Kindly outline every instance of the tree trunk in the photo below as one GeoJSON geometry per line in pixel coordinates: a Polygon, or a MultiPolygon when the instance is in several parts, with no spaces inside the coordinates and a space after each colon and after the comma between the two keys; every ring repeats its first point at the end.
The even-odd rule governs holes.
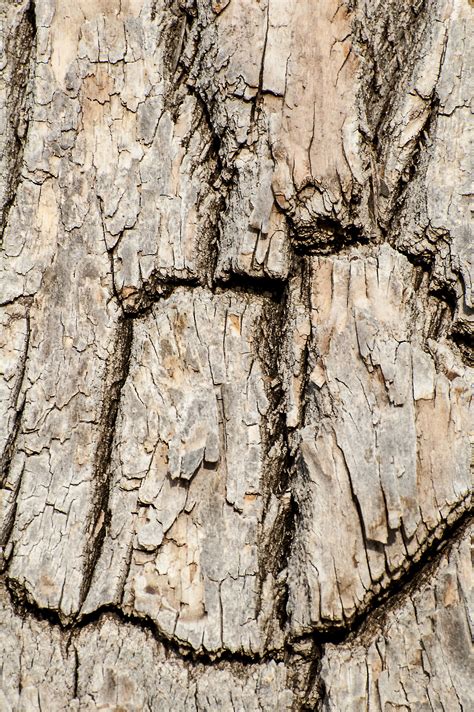
{"type": "Polygon", "coordinates": [[[469,710],[473,708],[468,612],[470,496],[469,385],[472,380],[472,255],[468,217],[469,43],[472,1],[458,0],[1,0],[0,110],[1,322],[0,710],[303,711],[469,710]]]}

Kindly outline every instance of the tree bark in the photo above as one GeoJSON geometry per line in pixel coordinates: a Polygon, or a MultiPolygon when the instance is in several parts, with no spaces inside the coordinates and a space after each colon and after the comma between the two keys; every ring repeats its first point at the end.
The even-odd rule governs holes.
{"type": "Polygon", "coordinates": [[[0,5],[0,373],[0,563],[0,710],[344,711],[465,710],[473,708],[471,639],[468,614],[469,568],[473,279],[469,216],[470,36],[473,3],[467,0],[61,0],[1,0],[0,5]]]}

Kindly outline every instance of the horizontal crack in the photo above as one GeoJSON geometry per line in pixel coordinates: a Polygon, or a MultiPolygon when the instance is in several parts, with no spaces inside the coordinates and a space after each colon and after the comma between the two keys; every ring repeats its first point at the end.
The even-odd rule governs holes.
{"type": "Polygon", "coordinates": [[[430,581],[440,564],[442,559],[463,537],[473,523],[472,509],[470,508],[463,512],[457,520],[443,530],[445,536],[441,539],[436,539],[424,552],[419,561],[415,562],[395,581],[373,599],[360,613],[356,614],[350,622],[336,626],[329,627],[325,630],[316,630],[300,637],[291,643],[313,640],[320,644],[346,644],[351,642],[357,637],[370,638],[375,632],[383,626],[390,611],[400,606],[410,594],[417,590],[430,581]]]}
{"type": "Polygon", "coordinates": [[[166,651],[191,662],[211,666],[218,662],[233,662],[248,665],[266,662],[273,660],[281,662],[291,653],[291,649],[284,648],[280,650],[261,653],[247,653],[222,650],[213,653],[205,651],[196,651],[186,644],[163,635],[158,626],[148,616],[139,616],[132,613],[128,613],[113,604],[103,606],[77,620],[66,622],[62,621],[58,611],[39,606],[26,597],[22,589],[4,575],[0,579],[5,582],[5,587],[8,592],[13,610],[18,616],[23,618],[30,617],[39,621],[44,621],[59,629],[65,634],[68,647],[84,628],[100,624],[104,620],[111,618],[123,624],[132,624],[138,628],[151,634],[154,640],[161,645],[166,651]]]}
{"type": "Polygon", "coordinates": [[[218,662],[229,662],[251,665],[270,661],[283,662],[295,655],[311,660],[321,657],[321,646],[328,643],[337,644],[346,644],[361,636],[366,640],[375,635],[376,631],[383,627],[390,611],[400,606],[408,596],[429,582],[439,566],[444,555],[448,553],[464,535],[472,523],[473,517],[469,509],[451,526],[445,532],[448,536],[441,541],[437,541],[425,553],[422,559],[411,567],[404,575],[374,601],[349,624],[342,628],[313,632],[295,639],[288,638],[280,649],[267,651],[263,653],[249,653],[220,650],[215,652],[197,651],[183,643],[163,635],[156,624],[149,618],[128,613],[113,605],[104,606],[78,620],[66,623],[61,620],[58,611],[41,607],[27,599],[21,587],[4,575],[0,579],[5,582],[13,610],[20,618],[31,617],[37,620],[47,621],[51,625],[59,628],[67,635],[68,645],[85,628],[98,624],[109,616],[124,624],[131,623],[141,629],[149,632],[157,642],[163,646],[166,651],[195,664],[214,665],[218,662]],[[304,642],[312,643],[305,652],[304,642]]]}
{"type": "Polygon", "coordinates": [[[281,279],[274,279],[267,277],[256,277],[244,274],[231,275],[228,279],[219,279],[210,286],[197,278],[188,278],[171,277],[164,280],[157,280],[152,287],[147,286],[145,298],[140,294],[140,302],[127,304],[124,300],[120,299],[123,306],[125,319],[138,319],[147,315],[154,305],[170,298],[177,289],[192,290],[200,288],[206,290],[215,295],[224,294],[231,292],[252,295],[268,296],[278,302],[282,301],[288,281],[281,279]]]}

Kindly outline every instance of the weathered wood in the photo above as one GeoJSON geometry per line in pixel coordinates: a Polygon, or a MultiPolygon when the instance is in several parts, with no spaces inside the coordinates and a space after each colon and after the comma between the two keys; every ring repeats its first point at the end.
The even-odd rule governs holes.
{"type": "Polygon", "coordinates": [[[472,687],[468,682],[472,674],[472,636],[470,628],[469,602],[472,589],[471,543],[469,536],[464,536],[441,560],[438,570],[429,569],[429,581],[424,580],[417,588],[410,587],[403,595],[397,606],[387,612],[384,620],[369,623],[366,629],[343,645],[327,644],[320,674],[326,689],[323,710],[342,712],[359,709],[379,710],[392,709],[419,710],[443,709],[456,710],[470,709],[474,702],[472,687]]]}
{"type": "Polygon", "coordinates": [[[278,0],[0,0],[0,708],[7,710],[408,710],[469,708],[468,533],[471,506],[472,244],[468,202],[471,4],[468,0],[282,2],[278,0]]]}

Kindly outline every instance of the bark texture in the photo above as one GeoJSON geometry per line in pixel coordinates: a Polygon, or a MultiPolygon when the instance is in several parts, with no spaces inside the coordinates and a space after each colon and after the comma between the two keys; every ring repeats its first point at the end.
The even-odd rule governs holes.
{"type": "Polygon", "coordinates": [[[473,249],[469,219],[473,3],[468,0],[62,0],[0,0],[0,710],[213,711],[461,711],[473,708],[471,635],[469,622],[472,428],[473,249]]]}

